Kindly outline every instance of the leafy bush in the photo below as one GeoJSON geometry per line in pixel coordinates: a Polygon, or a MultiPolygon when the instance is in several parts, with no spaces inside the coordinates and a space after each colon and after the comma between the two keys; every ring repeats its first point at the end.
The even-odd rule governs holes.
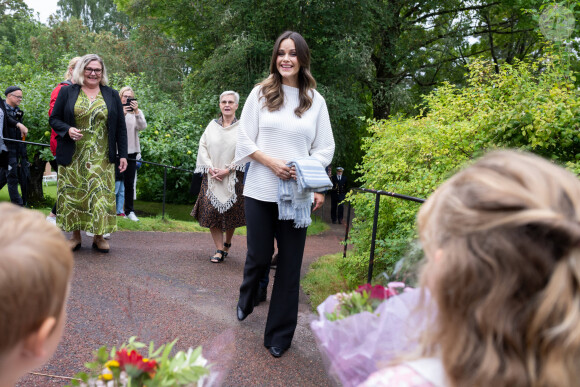
{"type": "MultiPolygon", "coordinates": [[[[549,55],[540,62],[518,62],[512,65],[504,64],[497,75],[492,64],[484,61],[476,61],[470,65],[468,86],[461,89],[447,83],[426,97],[421,115],[408,119],[394,117],[388,120],[368,120],[368,129],[372,136],[364,139],[363,148],[366,153],[358,169],[363,177],[358,181],[365,187],[425,198],[439,185],[459,168],[489,149],[506,147],[523,149],[553,160],[578,173],[580,169],[580,92],[573,84],[574,78],[567,76],[567,66],[555,55],[549,55]]],[[[407,249],[408,242],[416,237],[415,218],[419,204],[391,198],[382,198],[379,219],[375,255],[375,273],[391,270],[407,249]]],[[[374,196],[367,194],[356,194],[349,197],[357,214],[350,237],[355,246],[354,252],[343,264],[342,268],[351,287],[366,280],[374,207],[374,196]]]]}

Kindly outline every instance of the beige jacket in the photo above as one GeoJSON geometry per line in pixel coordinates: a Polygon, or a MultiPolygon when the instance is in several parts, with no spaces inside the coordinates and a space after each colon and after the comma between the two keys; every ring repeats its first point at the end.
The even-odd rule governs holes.
{"type": "Polygon", "coordinates": [[[144,116],[143,111],[139,108],[139,113],[135,114],[130,112],[125,115],[126,126],[127,128],[128,150],[128,154],[137,153],[141,152],[140,148],[140,144],[138,134],[139,131],[143,130],[147,127],[147,123],[144,116]]]}

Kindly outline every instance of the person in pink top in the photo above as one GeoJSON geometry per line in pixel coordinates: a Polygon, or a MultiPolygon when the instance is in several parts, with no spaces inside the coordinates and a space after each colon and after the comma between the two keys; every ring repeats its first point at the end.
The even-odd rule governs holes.
{"type": "MultiPolygon", "coordinates": [[[[81,57],[75,57],[70,60],[68,65],[67,70],[64,75],[65,81],[61,82],[55,87],[51,93],[50,98],[50,103],[49,107],[48,116],[50,117],[55,103],[61,88],[65,86],[73,85],[72,78],[72,74],[76,65],[80,58],[81,57]]],[[[51,153],[56,157],[56,151],[57,143],[56,139],[57,133],[51,128],[50,147],[51,153]]],[[[50,214],[47,216],[47,220],[56,225],[56,202],[52,209],[50,214]]],[[[53,159],[50,164],[55,171],[59,170],[55,159],[53,159]]]]}
{"type": "Polygon", "coordinates": [[[425,302],[422,311],[430,311],[434,321],[422,334],[420,356],[409,361],[401,357],[398,364],[373,373],[361,386],[577,386],[580,375],[580,181],[576,176],[551,162],[530,154],[513,151],[497,151],[489,154],[442,184],[420,209],[418,217],[419,234],[427,260],[421,275],[422,289],[428,289],[432,303],[425,302]]]}

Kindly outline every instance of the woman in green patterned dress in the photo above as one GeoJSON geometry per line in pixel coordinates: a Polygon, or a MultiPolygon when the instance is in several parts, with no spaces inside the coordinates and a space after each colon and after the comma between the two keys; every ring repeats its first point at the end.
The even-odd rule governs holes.
{"type": "Polygon", "coordinates": [[[94,234],[93,248],[104,253],[109,252],[109,245],[102,235],[116,230],[116,218],[114,173],[116,153],[121,157],[119,169],[122,173],[127,167],[127,135],[122,105],[118,92],[107,86],[107,73],[102,59],[93,53],[81,58],[73,73],[73,80],[75,84],[60,91],[49,121],[51,126],[57,134],[56,160],[59,165],[59,175],[57,192],[57,224],[65,231],[72,231],[70,243],[73,252],[81,247],[81,237],[80,230],[85,230],[94,234]]]}

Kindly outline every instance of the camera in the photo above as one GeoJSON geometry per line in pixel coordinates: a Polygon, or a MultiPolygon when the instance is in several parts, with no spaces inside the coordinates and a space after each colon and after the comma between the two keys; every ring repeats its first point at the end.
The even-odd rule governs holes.
{"type": "Polygon", "coordinates": [[[133,107],[132,109],[131,104],[132,101],[136,101],[136,99],[134,98],[127,98],[126,101],[126,103],[122,105],[125,106],[129,107],[128,108],[127,110],[129,111],[133,111],[133,107]]]}

